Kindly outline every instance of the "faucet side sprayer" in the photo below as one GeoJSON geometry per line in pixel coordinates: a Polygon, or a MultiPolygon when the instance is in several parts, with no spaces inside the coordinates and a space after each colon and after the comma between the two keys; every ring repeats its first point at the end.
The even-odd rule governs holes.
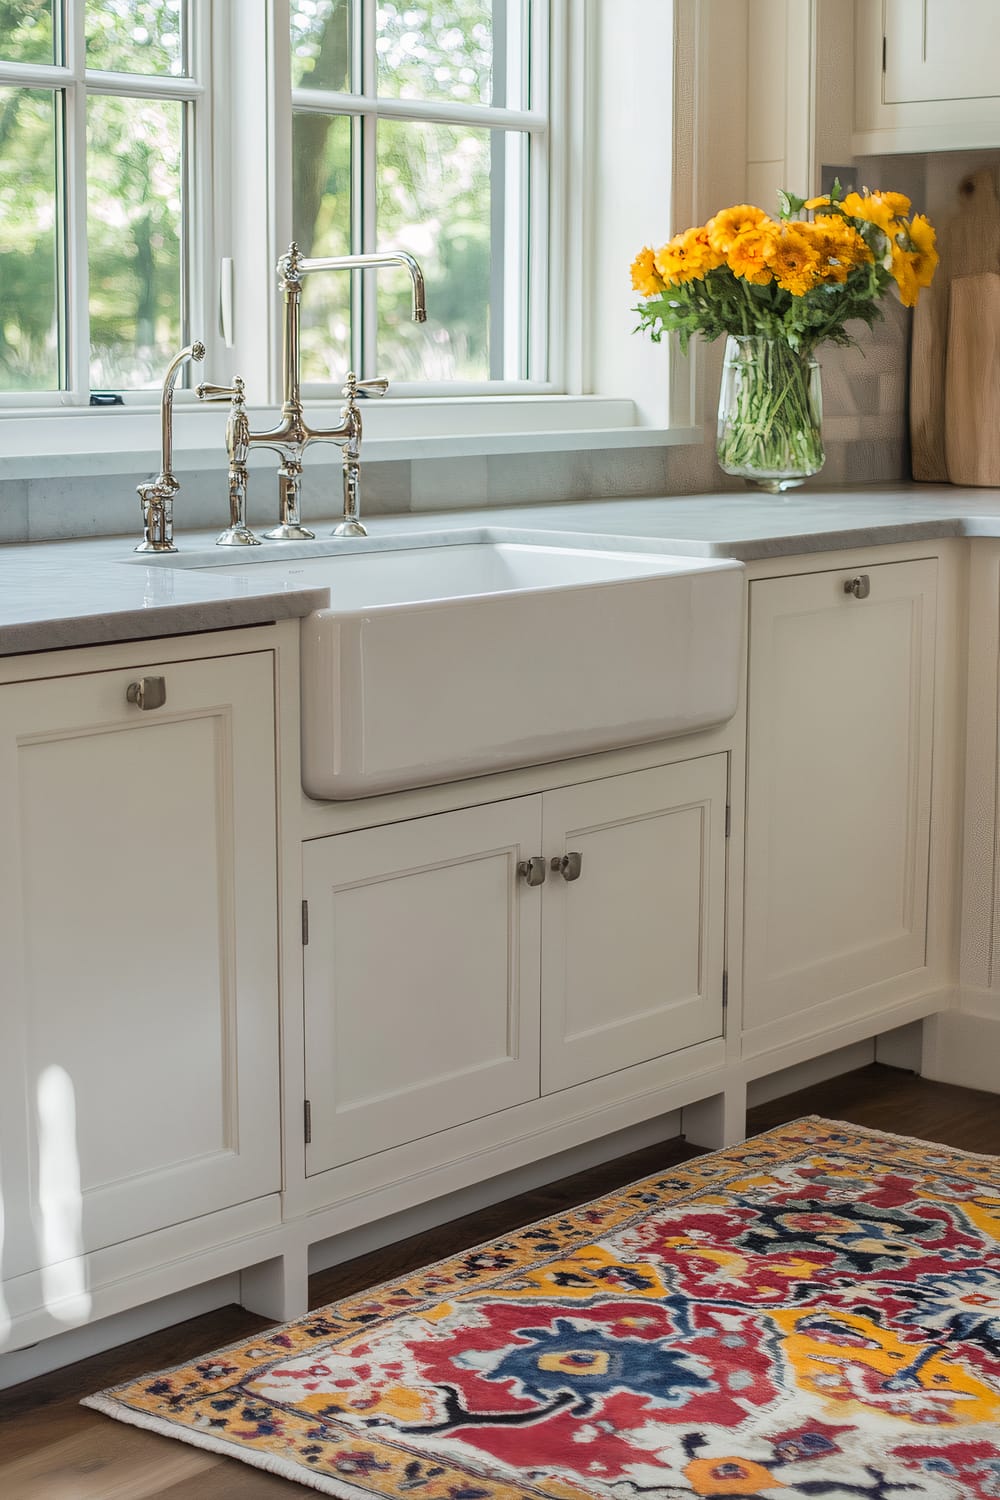
{"type": "Polygon", "coordinates": [[[161,401],[161,470],[155,479],[136,486],[143,513],[144,539],[135,547],[135,552],[175,552],[177,548],[173,540],[173,500],[181,485],[172,472],[172,415],[174,388],[181,366],[188,361],[202,361],[205,357],[205,345],[199,340],[181,350],[168,367],[162,386],[161,401]]]}

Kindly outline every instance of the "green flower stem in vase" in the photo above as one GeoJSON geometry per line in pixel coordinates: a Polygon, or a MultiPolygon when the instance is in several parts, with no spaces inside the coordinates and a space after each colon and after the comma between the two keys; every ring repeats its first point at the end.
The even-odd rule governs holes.
{"type": "Polygon", "coordinates": [[[794,487],[821,469],[825,458],[821,432],[822,404],[819,368],[813,356],[794,351],[785,340],[758,336],[729,336],[727,340],[718,414],[717,457],[723,471],[775,493],[794,487]]]}

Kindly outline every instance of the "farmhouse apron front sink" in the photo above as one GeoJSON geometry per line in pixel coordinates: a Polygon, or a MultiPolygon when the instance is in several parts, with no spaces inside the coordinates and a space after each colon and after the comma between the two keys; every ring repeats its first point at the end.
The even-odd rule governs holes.
{"type": "Polygon", "coordinates": [[[327,586],[332,602],[302,620],[302,765],[304,789],[315,799],[347,799],[438,783],[694,732],[727,720],[736,710],[745,569],[735,561],[504,542],[482,542],[419,548],[228,563],[218,571],[279,577],[286,587],[327,586]]]}

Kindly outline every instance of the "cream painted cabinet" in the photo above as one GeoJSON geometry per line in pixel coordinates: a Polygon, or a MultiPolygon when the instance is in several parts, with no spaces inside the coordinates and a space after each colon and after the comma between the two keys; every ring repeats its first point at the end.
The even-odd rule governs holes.
{"type": "Polygon", "coordinates": [[[727,757],[720,754],[548,792],[543,798],[544,848],[573,879],[551,869],[543,903],[542,996],[542,1089],[546,1094],[722,1035],[726,846],[727,757]]]}
{"type": "Polygon", "coordinates": [[[309,1175],[534,1098],[538,1093],[539,947],[542,891],[518,874],[518,865],[540,855],[540,797],[529,797],[311,841],[304,845],[304,891],[308,906],[308,942],[305,949],[305,1079],[311,1126],[306,1156],[309,1175]]]}
{"type": "Polygon", "coordinates": [[[0,1022],[0,1126],[5,1278],[47,1267],[47,1303],[78,1284],[73,1268],[83,1255],[280,1189],[273,656],[258,652],[16,682],[0,687],[0,1022]]]}
{"type": "Polygon", "coordinates": [[[755,581],[751,584],[743,1002],[743,1031],[757,1051],[878,1010],[921,989],[926,962],[927,912],[937,564],[929,559],[755,581]]]}
{"type": "Polygon", "coordinates": [[[883,98],[887,104],[997,96],[1000,92],[997,60],[1000,55],[1000,9],[994,0],[963,0],[957,11],[953,0],[884,0],[884,67],[883,98]]]}
{"type": "Polygon", "coordinates": [[[992,0],[963,0],[957,6],[950,0],[855,0],[855,91],[853,149],[856,155],[937,151],[1000,145],[1000,75],[996,66],[1000,52],[1000,7],[992,0]]]}
{"type": "Polygon", "coordinates": [[[311,841],[304,846],[304,887],[309,911],[305,954],[305,1078],[310,1120],[306,1170],[312,1175],[722,1034],[727,757],[722,754],[479,807],[311,841]],[[522,867],[535,859],[531,884],[522,867]]]}

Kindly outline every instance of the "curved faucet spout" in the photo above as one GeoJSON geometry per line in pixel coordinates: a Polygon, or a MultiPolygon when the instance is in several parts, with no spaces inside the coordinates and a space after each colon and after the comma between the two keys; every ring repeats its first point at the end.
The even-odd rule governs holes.
{"type": "Polygon", "coordinates": [[[205,345],[200,341],[196,341],[180,351],[167,368],[162,387],[161,404],[161,481],[172,479],[172,412],[174,388],[181,366],[188,361],[203,361],[206,353],[205,345]]]}
{"type": "Polygon", "coordinates": [[[323,271],[365,269],[387,266],[399,266],[407,270],[412,282],[412,319],[416,322],[426,322],[425,285],[421,267],[414,257],[405,252],[398,251],[315,258],[302,257],[294,241],[287,254],[281,257],[277,266],[279,282],[283,289],[290,283],[299,284],[305,275],[323,271]]]}

